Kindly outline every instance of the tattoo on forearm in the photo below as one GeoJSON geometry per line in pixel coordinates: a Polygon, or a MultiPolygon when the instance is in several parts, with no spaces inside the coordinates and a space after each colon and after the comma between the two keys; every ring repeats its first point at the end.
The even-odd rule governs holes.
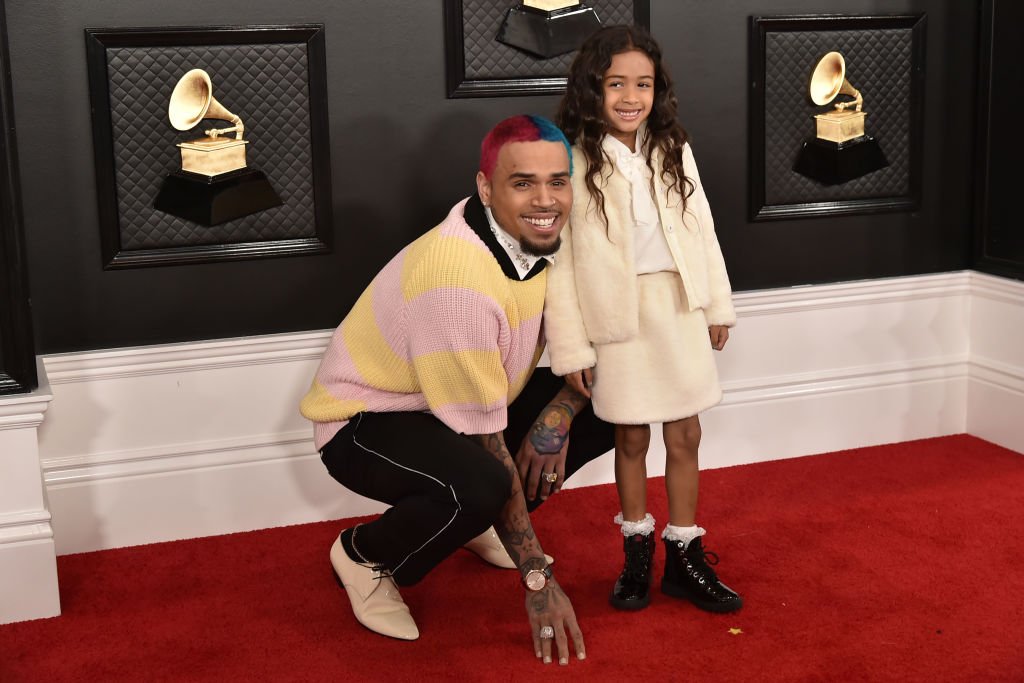
{"type": "Polygon", "coordinates": [[[576,412],[573,407],[566,401],[561,401],[548,405],[532,426],[529,436],[530,443],[539,454],[549,454],[558,453],[566,442],[571,424],[576,412]]]}
{"type": "Polygon", "coordinates": [[[545,564],[543,552],[532,528],[517,469],[501,433],[473,436],[481,445],[503,464],[510,477],[512,485],[502,513],[494,523],[494,528],[513,561],[523,575],[532,569],[542,569],[545,564]]]}

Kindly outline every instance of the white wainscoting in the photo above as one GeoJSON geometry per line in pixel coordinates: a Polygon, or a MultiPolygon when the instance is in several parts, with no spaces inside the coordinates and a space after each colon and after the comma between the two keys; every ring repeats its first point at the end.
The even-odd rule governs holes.
{"type": "Polygon", "coordinates": [[[38,390],[25,394],[0,397],[0,624],[16,621],[60,615],[55,542],[41,474],[37,432],[52,399],[46,380],[45,371],[41,366],[38,371],[40,386],[38,390]]]}
{"type": "Polygon", "coordinates": [[[1024,454],[1024,283],[976,273],[971,273],[972,304],[971,323],[971,349],[968,391],[967,432],[1024,454]]]}
{"type": "MultiPolygon", "coordinates": [[[[964,432],[969,344],[970,274],[961,272],[933,275],[736,293],[737,323],[724,350],[718,354],[718,366],[725,395],[721,404],[702,415],[701,468],[714,468],[964,432]]],[[[601,483],[614,480],[609,460],[605,459],[582,470],[574,479],[576,485],[601,483]]],[[[656,429],[648,462],[649,476],[664,474],[664,449],[656,429]]]]}
{"type": "MultiPolygon", "coordinates": [[[[383,507],[347,492],[326,475],[313,448],[310,428],[295,408],[310,381],[331,331],[53,355],[43,358],[54,398],[40,433],[40,452],[57,547],[61,554],[367,514],[383,507]]],[[[703,415],[702,467],[711,468],[968,431],[1011,446],[1022,413],[1024,359],[1019,341],[1024,330],[1024,284],[959,271],[943,274],[739,293],[735,296],[740,320],[718,362],[726,395],[722,404],[703,415]]],[[[570,482],[573,487],[613,481],[610,454],[590,464],[570,482]]],[[[650,474],[663,472],[663,448],[656,438],[650,456],[650,474]]]]}

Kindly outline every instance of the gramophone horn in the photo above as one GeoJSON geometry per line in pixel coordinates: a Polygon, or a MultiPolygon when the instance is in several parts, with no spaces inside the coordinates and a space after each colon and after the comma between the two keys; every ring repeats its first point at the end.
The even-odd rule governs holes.
{"type": "Polygon", "coordinates": [[[173,127],[179,130],[188,130],[196,126],[204,119],[226,120],[233,124],[232,128],[210,130],[206,133],[215,137],[219,134],[234,131],[237,139],[241,139],[244,128],[240,118],[226,109],[213,97],[211,80],[207,72],[201,69],[192,69],[182,76],[171,94],[169,108],[169,118],[173,127]]]}
{"type": "Polygon", "coordinates": [[[840,52],[829,52],[818,62],[812,74],[809,89],[810,97],[815,104],[826,105],[830,103],[841,93],[855,98],[854,102],[842,102],[835,105],[837,109],[844,110],[851,105],[855,105],[857,112],[861,111],[863,99],[859,91],[855,89],[845,77],[846,67],[844,58],[840,52]]]}

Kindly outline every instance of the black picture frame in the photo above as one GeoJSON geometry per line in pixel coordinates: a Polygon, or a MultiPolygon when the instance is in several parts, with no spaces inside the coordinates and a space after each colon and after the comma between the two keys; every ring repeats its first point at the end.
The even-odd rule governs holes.
{"type": "MultiPolygon", "coordinates": [[[[103,266],[104,270],[330,253],[333,242],[330,153],[327,100],[324,24],[135,28],[85,28],[85,35],[92,115],[96,180],[103,266]],[[141,248],[132,248],[122,244],[123,228],[118,199],[119,191],[112,108],[108,52],[120,48],[191,49],[208,47],[212,49],[237,46],[250,48],[254,57],[281,46],[303,50],[307,66],[304,92],[309,94],[304,115],[308,113],[308,152],[311,163],[301,171],[311,174],[308,180],[313,201],[310,234],[294,238],[276,238],[141,248]]],[[[145,180],[158,186],[164,174],[160,172],[145,180]]],[[[272,122],[263,121],[268,129],[272,122]]],[[[166,111],[166,101],[161,104],[166,111]]]]}
{"type": "MultiPolygon", "coordinates": [[[[924,112],[924,87],[926,15],[922,13],[894,15],[804,15],[771,17],[751,16],[749,28],[749,219],[756,221],[917,210],[921,204],[924,112]],[[824,35],[871,44],[877,37],[898,35],[909,40],[909,63],[898,66],[902,71],[899,84],[910,100],[901,104],[899,127],[906,135],[901,140],[906,153],[898,158],[901,176],[897,179],[898,191],[881,186],[872,189],[870,180],[859,183],[859,193],[847,195],[845,186],[804,188],[799,200],[779,199],[768,196],[766,180],[769,162],[774,165],[777,173],[796,173],[789,158],[770,158],[766,150],[768,123],[778,112],[773,109],[776,99],[769,90],[779,74],[770,79],[767,70],[770,39],[775,34],[806,33],[813,36],[824,35]]],[[[795,90],[785,96],[791,101],[799,87],[809,111],[815,108],[806,94],[806,86],[816,61],[827,50],[823,50],[798,73],[785,74],[787,84],[795,90]]],[[[785,152],[792,150],[794,159],[799,152],[799,146],[788,145],[785,152]]],[[[807,124],[807,137],[813,137],[813,125],[807,124]]],[[[848,66],[852,55],[846,55],[848,66]]],[[[869,134],[872,120],[868,117],[869,134]]]]}
{"type": "Polygon", "coordinates": [[[981,5],[976,139],[974,265],[978,270],[1001,276],[1024,280],[1024,232],[1019,225],[1019,188],[1024,177],[1019,164],[1017,147],[1014,143],[1023,96],[1024,79],[1015,65],[1018,45],[1017,28],[1024,17],[1024,5],[1004,0],[982,0],[981,5]]]}
{"type": "Polygon", "coordinates": [[[0,133],[0,274],[0,377],[0,395],[29,393],[38,387],[38,380],[28,282],[28,271],[24,239],[20,177],[15,130],[11,70],[4,3],[0,0],[0,123],[4,129],[0,133]]]}
{"type": "MultiPolygon", "coordinates": [[[[464,0],[444,0],[447,98],[463,98],[561,94],[565,92],[567,68],[560,75],[541,75],[535,67],[543,60],[533,58],[524,59],[512,76],[500,78],[475,78],[467,76],[466,61],[470,51],[482,49],[480,45],[467,45],[464,33],[464,0]]],[[[631,5],[633,22],[650,29],[650,0],[619,0],[627,8],[631,5]]],[[[517,3],[499,0],[494,3],[495,20],[499,20],[506,10],[517,3]]],[[[514,49],[495,42],[488,45],[491,49],[516,54],[514,49]]]]}

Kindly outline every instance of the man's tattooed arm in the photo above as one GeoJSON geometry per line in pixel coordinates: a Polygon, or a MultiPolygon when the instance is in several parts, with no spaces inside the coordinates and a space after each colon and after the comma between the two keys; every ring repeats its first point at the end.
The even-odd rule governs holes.
{"type": "Polygon", "coordinates": [[[542,411],[532,426],[528,437],[532,445],[538,454],[551,454],[558,453],[562,448],[567,440],[572,420],[587,403],[587,399],[567,385],[566,385],[542,411]]]}
{"type": "Polygon", "coordinates": [[[494,524],[494,528],[513,561],[524,577],[531,569],[543,569],[546,564],[543,551],[533,531],[516,465],[505,443],[503,434],[499,433],[476,435],[470,437],[476,440],[501,463],[509,473],[512,483],[510,494],[498,519],[494,524]]]}

